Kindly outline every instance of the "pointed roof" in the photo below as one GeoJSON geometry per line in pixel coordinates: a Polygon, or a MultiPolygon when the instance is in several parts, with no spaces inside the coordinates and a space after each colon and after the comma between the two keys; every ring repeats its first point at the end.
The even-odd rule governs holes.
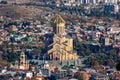
{"type": "Polygon", "coordinates": [[[54,23],[57,24],[61,23],[65,23],[64,19],[59,15],[58,14],[55,18],[54,23]]]}
{"type": "Polygon", "coordinates": [[[25,55],[25,54],[22,50],[21,55],[25,55]]]}

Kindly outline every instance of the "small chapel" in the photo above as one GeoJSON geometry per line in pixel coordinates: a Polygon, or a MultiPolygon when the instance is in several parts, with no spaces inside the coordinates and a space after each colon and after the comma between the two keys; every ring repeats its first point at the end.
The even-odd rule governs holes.
{"type": "Polygon", "coordinates": [[[73,39],[68,35],[67,34],[65,31],[65,23],[66,23],[63,18],[59,15],[57,15],[54,21],[54,25],[53,28],[54,32],[53,43],[51,44],[52,48],[52,49],[49,50],[48,53],[50,57],[50,59],[55,60],[62,60],[60,61],[65,60],[75,60],[79,58],[78,54],[77,56],[77,51],[74,51],[73,48],[73,39]]]}
{"type": "Polygon", "coordinates": [[[10,66],[10,68],[19,69],[24,70],[28,70],[29,68],[29,62],[30,61],[26,60],[26,56],[24,52],[21,52],[19,61],[15,61],[15,62],[14,66],[12,63],[10,66]]]}

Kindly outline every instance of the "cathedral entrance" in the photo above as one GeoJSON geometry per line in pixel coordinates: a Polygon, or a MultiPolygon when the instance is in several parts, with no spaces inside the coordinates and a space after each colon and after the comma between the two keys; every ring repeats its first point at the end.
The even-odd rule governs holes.
{"type": "Polygon", "coordinates": [[[60,60],[57,56],[55,59],[56,60],[60,60]]]}

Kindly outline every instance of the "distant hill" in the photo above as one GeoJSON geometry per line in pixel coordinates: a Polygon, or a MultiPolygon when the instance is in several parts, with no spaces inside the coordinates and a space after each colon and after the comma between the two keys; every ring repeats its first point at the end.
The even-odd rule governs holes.
{"type": "Polygon", "coordinates": [[[32,2],[38,1],[40,0],[7,0],[8,3],[15,3],[20,4],[32,2]]]}
{"type": "Polygon", "coordinates": [[[42,10],[37,8],[33,6],[28,6],[30,7],[24,6],[0,6],[0,16],[5,16],[10,17],[15,19],[22,18],[26,19],[31,18],[38,17],[42,12],[42,10]]]}

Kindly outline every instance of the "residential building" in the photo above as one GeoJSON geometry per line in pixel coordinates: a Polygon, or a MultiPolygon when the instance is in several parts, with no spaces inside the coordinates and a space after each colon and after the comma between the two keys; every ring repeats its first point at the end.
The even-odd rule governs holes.
{"type": "Polygon", "coordinates": [[[112,5],[114,4],[110,5],[112,4],[107,4],[105,5],[104,6],[104,11],[107,12],[112,12],[116,13],[119,12],[119,6],[117,5],[112,5]]]}
{"type": "Polygon", "coordinates": [[[81,70],[80,75],[82,75],[83,80],[89,80],[90,76],[86,71],[82,71],[81,70]]]}
{"type": "Polygon", "coordinates": [[[112,76],[112,80],[120,80],[120,71],[115,71],[117,72],[114,72],[112,76]]]}
{"type": "Polygon", "coordinates": [[[90,78],[90,80],[109,80],[109,77],[105,75],[97,73],[96,74],[92,74],[90,78]]]}
{"type": "Polygon", "coordinates": [[[106,37],[104,39],[104,45],[106,46],[110,45],[110,38],[106,37]]]}

